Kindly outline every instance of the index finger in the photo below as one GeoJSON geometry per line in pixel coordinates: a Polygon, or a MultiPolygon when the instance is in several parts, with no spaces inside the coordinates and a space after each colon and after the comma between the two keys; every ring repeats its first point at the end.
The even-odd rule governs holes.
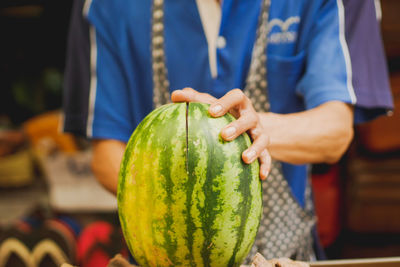
{"type": "Polygon", "coordinates": [[[199,102],[204,103],[211,104],[216,101],[216,98],[206,93],[201,93],[191,88],[188,87],[181,90],[174,90],[171,96],[171,100],[174,102],[199,102]]]}
{"type": "Polygon", "coordinates": [[[210,115],[217,117],[222,116],[230,110],[236,107],[240,106],[241,110],[249,108],[251,104],[243,92],[239,89],[233,89],[227,93],[222,97],[214,102],[212,104],[209,109],[210,115]]]}

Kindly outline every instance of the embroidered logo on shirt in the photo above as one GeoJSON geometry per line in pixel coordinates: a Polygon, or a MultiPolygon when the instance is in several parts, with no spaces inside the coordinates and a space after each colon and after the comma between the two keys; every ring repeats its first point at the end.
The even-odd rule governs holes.
{"type": "Polygon", "coordinates": [[[283,21],[279,19],[272,19],[269,23],[269,29],[268,29],[270,33],[269,38],[269,43],[272,44],[279,44],[292,43],[296,41],[297,37],[297,26],[295,30],[291,26],[295,24],[299,24],[300,20],[300,16],[292,16],[294,17],[290,17],[284,21],[283,21]]]}

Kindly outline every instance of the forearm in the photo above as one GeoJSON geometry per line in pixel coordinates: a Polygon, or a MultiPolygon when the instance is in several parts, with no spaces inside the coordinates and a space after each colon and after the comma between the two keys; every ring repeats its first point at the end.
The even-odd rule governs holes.
{"type": "Polygon", "coordinates": [[[264,113],[259,115],[263,126],[270,138],[269,150],[271,154],[272,158],[294,164],[317,163],[334,163],[343,155],[351,141],[353,136],[353,108],[346,104],[336,101],[332,101],[310,110],[302,112],[290,114],[286,114],[264,113]]]}
{"type": "Polygon", "coordinates": [[[126,144],[122,142],[115,140],[97,140],[93,142],[93,150],[92,169],[97,180],[109,191],[114,194],[118,193],[117,192],[118,180],[118,175],[122,159],[125,149],[126,144]]]}

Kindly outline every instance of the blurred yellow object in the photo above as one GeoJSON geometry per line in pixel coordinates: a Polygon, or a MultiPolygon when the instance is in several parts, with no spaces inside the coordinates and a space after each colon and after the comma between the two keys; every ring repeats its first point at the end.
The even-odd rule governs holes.
{"type": "Polygon", "coordinates": [[[0,158],[0,187],[18,187],[28,185],[32,183],[34,179],[34,169],[31,151],[28,149],[24,149],[0,158]]]}
{"type": "Polygon", "coordinates": [[[37,151],[38,149],[41,154],[45,154],[55,147],[61,151],[67,153],[72,153],[77,152],[78,148],[74,138],[71,134],[64,133],[60,130],[62,121],[60,111],[51,111],[53,112],[48,112],[35,117],[25,122],[23,126],[25,132],[33,147],[37,151]]]}

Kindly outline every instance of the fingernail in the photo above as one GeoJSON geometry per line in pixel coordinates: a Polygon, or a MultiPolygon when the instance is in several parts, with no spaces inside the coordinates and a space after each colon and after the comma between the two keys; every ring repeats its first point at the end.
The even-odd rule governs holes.
{"type": "Polygon", "coordinates": [[[222,106],[218,104],[216,105],[210,108],[212,109],[210,110],[213,114],[217,114],[222,110],[222,106]]]}
{"type": "Polygon", "coordinates": [[[269,173],[269,170],[267,169],[263,169],[262,172],[263,179],[262,180],[266,179],[269,173]]]}
{"type": "Polygon", "coordinates": [[[234,127],[230,127],[224,130],[224,134],[229,138],[233,136],[236,132],[236,128],[234,127]]]}
{"type": "Polygon", "coordinates": [[[255,157],[256,156],[256,152],[254,150],[250,150],[246,152],[246,156],[248,160],[248,161],[252,161],[255,157]]]}

